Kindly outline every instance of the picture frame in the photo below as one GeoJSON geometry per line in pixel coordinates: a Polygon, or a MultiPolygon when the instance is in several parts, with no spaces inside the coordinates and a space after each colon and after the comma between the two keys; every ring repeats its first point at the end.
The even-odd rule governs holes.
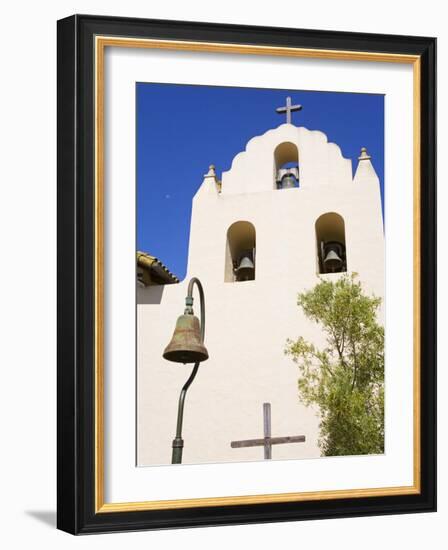
{"type": "Polygon", "coordinates": [[[436,511],[436,237],[436,42],[434,38],[169,21],[78,15],[58,21],[58,416],[57,527],[74,534],[348,517],[436,511]],[[269,56],[273,59],[291,58],[345,62],[385,63],[411,66],[413,77],[413,167],[413,365],[413,483],[405,486],[290,492],[235,496],[229,495],[204,498],[152,500],[111,502],[105,498],[105,478],[108,467],[105,460],[106,426],[110,426],[104,401],[105,333],[104,250],[108,246],[105,219],[108,188],[105,184],[104,149],[107,110],[104,103],[106,75],[105,54],[107,48],[194,52],[221,55],[269,56]]]}

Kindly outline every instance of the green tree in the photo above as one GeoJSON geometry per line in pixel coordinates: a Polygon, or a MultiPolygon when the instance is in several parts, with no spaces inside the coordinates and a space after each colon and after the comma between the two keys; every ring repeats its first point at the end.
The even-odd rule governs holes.
{"type": "Polygon", "coordinates": [[[376,314],[381,302],[381,298],[369,297],[364,293],[360,282],[356,281],[356,274],[345,274],[334,282],[322,279],[313,289],[298,295],[298,303],[307,318],[321,326],[326,339],[326,346],[320,349],[300,336],[296,341],[288,340],[285,351],[297,363],[300,373],[298,384],[299,394],[306,405],[317,405],[320,411],[320,432],[319,445],[323,455],[328,456],[342,455],[379,454],[384,452],[384,328],[377,323],[376,314]]]}

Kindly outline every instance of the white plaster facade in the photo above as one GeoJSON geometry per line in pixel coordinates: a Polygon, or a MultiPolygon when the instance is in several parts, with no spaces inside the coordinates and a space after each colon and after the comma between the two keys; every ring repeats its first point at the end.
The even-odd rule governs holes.
{"type": "MultiPolygon", "coordinates": [[[[263,437],[262,403],[270,401],[272,408],[272,436],[306,435],[306,443],[275,445],[272,451],[273,459],[311,458],[320,456],[318,445],[318,418],[315,411],[300,403],[297,390],[298,368],[284,352],[286,339],[301,335],[317,344],[323,343],[319,328],[304,317],[296,303],[298,292],[312,288],[318,281],[318,267],[315,222],[323,213],[334,212],[343,217],[345,225],[347,272],[357,272],[367,292],[384,298],[384,239],[379,181],[368,156],[364,151],[353,178],[351,160],[343,158],[339,146],[329,142],[323,133],[288,124],[282,125],[250,140],[245,150],[234,158],[231,169],[223,174],[220,192],[212,169],[208,172],[193,200],[187,276],[180,284],[139,288],[137,298],[138,342],[137,465],[169,464],[171,460],[171,443],[174,436],[179,392],[193,367],[171,363],[161,358],[164,348],[171,338],[176,319],[182,313],[188,280],[193,276],[200,278],[206,294],[206,331],[205,342],[210,358],[201,365],[197,377],[188,392],[185,410],[183,436],[185,441],[183,463],[246,461],[263,459],[263,447],[231,449],[230,441],[263,437]],[[236,221],[250,221],[256,229],[256,276],[254,281],[225,282],[226,239],[228,228],[236,221]],[[275,189],[274,150],[281,143],[294,143],[299,150],[300,188],[275,189]]],[[[195,313],[199,314],[199,297],[195,294],[195,313]]],[[[339,274],[327,274],[322,277],[337,278],[339,274]]]]}

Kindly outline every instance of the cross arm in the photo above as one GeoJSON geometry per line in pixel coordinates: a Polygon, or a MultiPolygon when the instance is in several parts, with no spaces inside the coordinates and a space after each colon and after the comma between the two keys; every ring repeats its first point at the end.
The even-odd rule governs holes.
{"type": "Polygon", "coordinates": [[[305,442],[306,439],[305,436],[286,436],[284,437],[275,437],[246,440],[232,441],[230,446],[233,448],[239,448],[250,447],[263,446],[267,443],[271,444],[271,445],[287,443],[296,443],[305,442]]]}

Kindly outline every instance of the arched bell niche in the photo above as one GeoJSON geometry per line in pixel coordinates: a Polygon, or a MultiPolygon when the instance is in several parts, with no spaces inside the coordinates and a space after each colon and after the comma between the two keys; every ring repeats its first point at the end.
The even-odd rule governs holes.
{"type": "Polygon", "coordinates": [[[256,248],[256,233],[254,225],[247,221],[237,221],[228,228],[226,241],[225,276],[225,282],[239,282],[255,280],[256,248]]]}
{"type": "Polygon", "coordinates": [[[300,186],[299,161],[299,153],[298,148],[293,142],[283,142],[276,147],[274,151],[274,178],[275,182],[274,187],[277,189],[281,189],[296,188],[300,186]]]}
{"type": "Polygon", "coordinates": [[[322,274],[343,272],[347,271],[346,243],[345,234],[345,226],[344,219],[338,214],[331,211],[320,216],[315,223],[318,273],[322,274]]]}

